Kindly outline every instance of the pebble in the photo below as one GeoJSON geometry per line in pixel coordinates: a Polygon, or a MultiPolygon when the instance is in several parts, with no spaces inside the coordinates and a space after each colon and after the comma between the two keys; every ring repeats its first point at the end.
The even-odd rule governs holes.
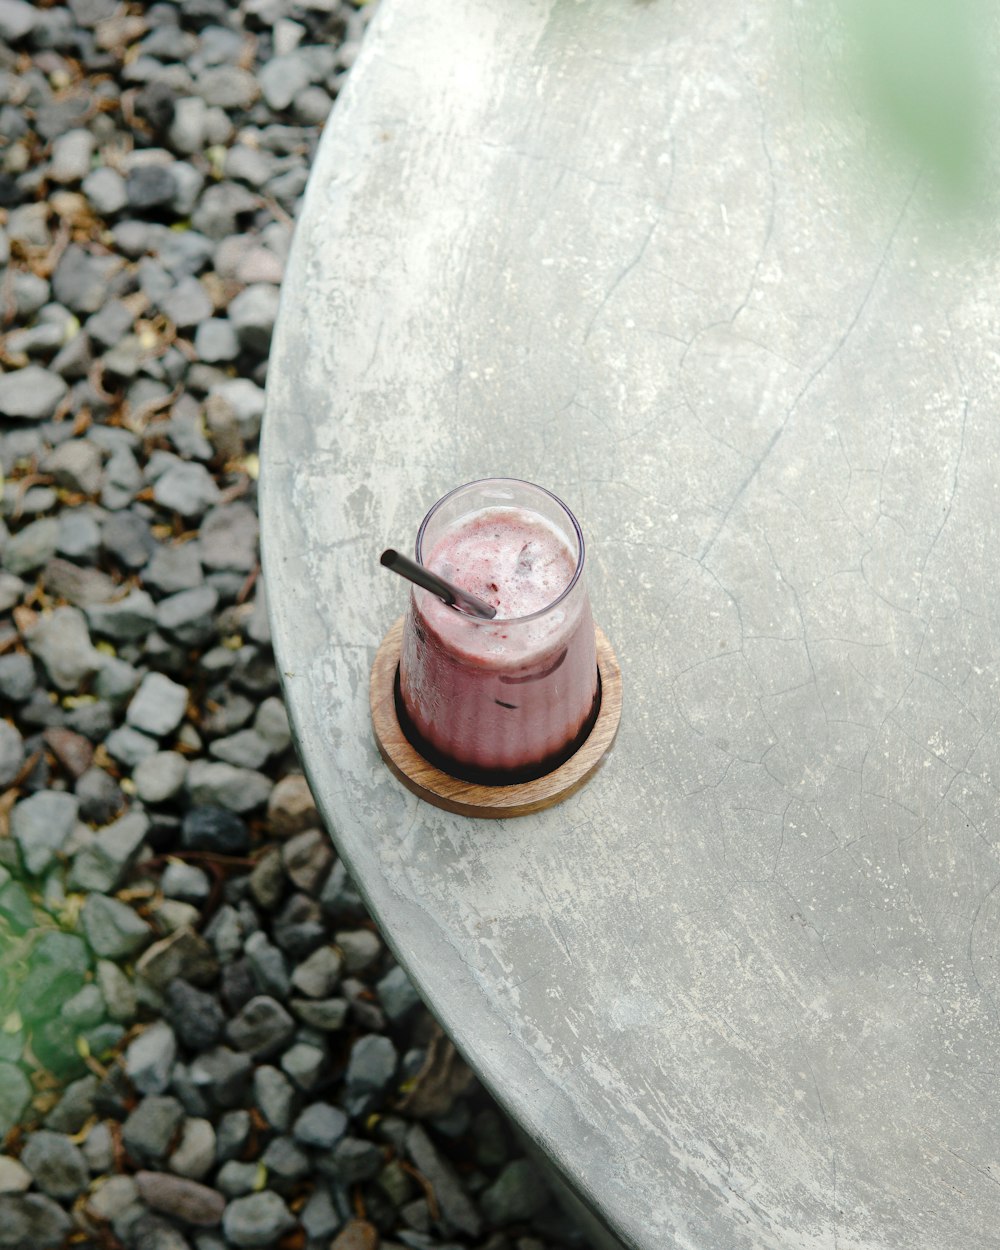
{"type": "Polygon", "coordinates": [[[348,1124],[347,1115],[339,1108],[324,1102],[315,1102],[303,1110],[294,1123],[292,1130],[293,1137],[304,1145],[319,1149],[328,1150],[344,1137],[348,1124]]]}
{"type": "Polygon", "coordinates": [[[106,217],[114,216],[126,206],[128,197],[125,179],[115,170],[105,165],[93,170],[84,177],[81,188],[96,213],[106,217]]]}
{"type": "Polygon", "coordinates": [[[420,1005],[421,999],[409,978],[401,967],[396,966],[377,982],[376,989],[380,1003],[387,1017],[395,1024],[400,1023],[412,1010],[420,1005]]]}
{"type": "Polygon", "coordinates": [[[48,176],[54,181],[60,183],[72,183],[81,181],[89,172],[92,158],[95,148],[95,139],[87,129],[72,129],[57,137],[53,142],[48,176]]]}
{"type": "Polygon", "coordinates": [[[213,617],[218,604],[218,592],[208,585],[199,585],[192,589],[179,592],[162,599],[155,609],[155,622],[158,629],[187,647],[203,645],[215,632],[213,617]]]}
{"type": "Polygon", "coordinates": [[[214,1227],[221,1221],[226,1205],[224,1197],[209,1187],[201,1184],[194,1180],[164,1172],[139,1171],[135,1177],[140,1197],[149,1207],[172,1216],[186,1224],[201,1227],[214,1227]]]}
{"type": "Polygon", "coordinates": [[[87,620],[91,630],[100,635],[118,642],[125,642],[143,638],[150,632],[157,621],[157,607],[146,591],[134,589],[121,599],[113,603],[92,606],[85,609],[87,620]]]}
{"type": "Polygon", "coordinates": [[[129,1022],[135,1017],[138,1007],[137,996],[133,984],[116,963],[105,960],[99,960],[96,969],[97,982],[108,1014],[113,1021],[129,1022]]]}
{"type": "Polygon", "coordinates": [[[239,354],[240,346],[238,335],[232,323],[226,319],[213,317],[203,320],[197,327],[194,342],[194,348],[200,359],[210,364],[223,363],[235,360],[239,354]]]}
{"type": "Polygon", "coordinates": [[[30,1173],[36,1186],[51,1199],[74,1199],[90,1181],[89,1170],[82,1152],[68,1137],[62,1134],[43,1129],[35,1132],[29,1137],[21,1155],[21,1163],[30,1173]]]}
{"type": "Polygon", "coordinates": [[[203,517],[199,538],[199,556],[203,565],[210,570],[232,570],[248,572],[256,565],[259,527],[255,511],[248,505],[240,501],[214,508],[203,517]]]}
{"type": "Polygon", "coordinates": [[[32,1175],[20,1161],[8,1155],[0,1155],[0,1194],[23,1192],[31,1186],[33,1180],[32,1175]]]}
{"type": "Polygon", "coordinates": [[[187,779],[187,789],[193,803],[221,807],[240,814],[247,813],[263,806],[267,801],[272,789],[272,782],[265,774],[225,763],[196,760],[191,764],[187,779]]]}
{"type": "Polygon", "coordinates": [[[167,1019],[171,1024],[179,1041],[190,1050],[196,1053],[210,1049],[221,1040],[226,1024],[226,1017],[214,996],[177,977],[168,984],[164,993],[164,1011],[167,1019]]]}
{"type": "Polygon", "coordinates": [[[59,523],[54,518],[44,517],[30,523],[9,538],[3,550],[2,563],[7,572],[16,576],[32,573],[47,563],[54,556],[59,533],[59,523]]]}
{"type": "Polygon", "coordinates": [[[136,965],[137,973],[155,987],[164,988],[169,982],[178,977],[197,985],[202,986],[212,983],[218,975],[219,965],[215,953],[203,937],[192,929],[181,929],[154,943],[142,955],[136,965]]]}
{"type": "Polygon", "coordinates": [[[0,720],[0,789],[5,788],[15,779],[21,770],[25,758],[24,743],[21,735],[14,725],[4,720],[0,720]]]}
{"type": "Polygon", "coordinates": [[[198,517],[219,500],[220,491],[209,471],[201,464],[190,462],[178,461],[157,479],[153,492],[155,501],[161,506],[186,517],[198,517]]]}
{"type": "Polygon", "coordinates": [[[221,1108],[232,1108],[245,1100],[253,1068],[252,1060],[248,1055],[223,1046],[219,1046],[199,1056],[191,1065],[191,1077],[209,1093],[214,1103],[221,1108]]]}
{"type": "Polygon", "coordinates": [[[136,1089],[145,1094],[163,1094],[168,1087],[172,1068],[177,1052],[177,1042],[174,1032],[165,1021],[160,1020],[153,1023],[130,1044],[125,1053],[125,1070],[136,1089]]]}
{"type": "Polygon", "coordinates": [[[99,831],[90,843],[79,851],[74,858],[68,881],[70,888],[108,893],[118,888],[140,854],[150,826],[147,816],[142,811],[131,811],[99,831]]]}
{"type": "Polygon", "coordinates": [[[152,672],[144,676],[126,711],[126,722],[133,727],[152,736],[164,737],[176,730],[184,716],[188,701],[188,692],[186,687],[157,672],[152,672]]]}
{"type": "Polygon", "coordinates": [[[291,980],[292,985],[302,994],[315,999],[329,998],[333,994],[339,983],[344,964],[343,955],[337,947],[329,946],[322,946],[313,952],[295,968],[291,980]]]}
{"type": "Polygon", "coordinates": [[[272,1244],[295,1227],[296,1221],[281,1197],[272,1191],[266,1190],[235,1199],[227,1205],[223,1219],[223,1229],[227,1241],[237,1247],[264,1247],[272,1244]]]}
{"type": "Polygon", "coordinates": [[[64,691],[75,691],[99,668],[100,657],[92,645],[85,615],[77,607],[58,607],[48,616],[43,618],[27,637],[27,645],[32,654],[41,661],[50,679],[57,689],[64,691]]]}
{"type": "MultiPolygon", "coordinates": [[[[143,802],[155,806],[169,802],[178,796],[183,789],[189,763],[184,756],[171,750],[152,754],[143,759],[136,765],[133,774],[137,797],[143,802]]],[[[198,872],[197,868],[190,871],[198,872]]]]}
{"type": "Polygon", "coordinates": [[[114,959],[134,956],[150,942],[152,933],[148,926],[130,906],[115,899],[95,892],[88,895],[80,916],[84,932],[91,949],[99,956],[114,959]]]}
{"type": "MultiPolygon", "coordinates": [[[[70,1220],[60,1205],[44,1194],[0,1194],[0,1246],[5,1250],[55,1250],[62,1246],[72,1227],[70,1220]]],[[[0,10],[0,35],[3,31],[2,9],[0,10]]],[[[12,0],[3,0],[6,5],[12,0]]]]}
{"type": "Polygon", "coordinates": [[[291,774],[278,781],[271,792],[267,810],[268,822],[273,833],[280,837],[287,837],[305,830],[318,827],[320,822],[314,801],[305,778],[300,774],[291,774]]]}
{"type": "Polygon", "coordinates": [[[421,1174],[432,1187],[437,1201],[442,1212],[452,1226],[471,1237],[479,1237],[482,1231],[483,1223],[481,1215],[463,1188],[455,1171],[434,1146],[425,1130],[420,1125],[414,1124],[408,1129],[405,1139],[406,1154],[421,1174]]]}
{"type": "Polygon", "coordinates": [[[261,355],[267,353],[278,309],[279,293],[278,287],[264,283],[255,283],[247,287],[232,300],[228,309],[228,316],[235,328],[240,344],[247,349],[261,355]]]}
{"type": "Polygon", "coordinates": [[[245,854],[250,849],[250,834],[245,824],[234,812],[212,804],[192,806],[184,817],[181,832],[182,844],[187,849],[237,856],[245,854]]]}
{"type": "Polygon", "coordinates": [[[153,1094],[142,1099],[128,1116],[122,1127],[122,1140],[126,1150],[139,1163],[158,1163],[166,1157],[170,1145],[184,1118],[184,1108],[175,1097],[153,1094]]]}
{"type": "Polygon", "coordinates": [[[537,1166],[525,1159],[518,1159],[509,1163],[504,1167],[496,1181],[479,1195],[479,1204],[487,1224],[491,1227],[500,1227],[506,1224],[530,1220],[547,1206],[550,1201],[549,1193],[537,1166]]]}
{"type": "Polygon", "coordinates": [[[49,419],[68,392],[68,386],[60,376],[34,364],[0,375],[0,415],[27,420],[42,421],[49,419]]]}
{"type": "Polygon", "coordinates": [[[25,869],[31,875],[39,875],[49,868],[72,834],[76,824],[79,804],[74,796],[61,791],[43,790],[16,803],[10,812],[10,832],[20,850],[25,869]]]}
{"type": "Polygon", "coordinates": [[[299,1088],[309,1094],[321,1086],[328,1077],[328,1057],[326,1051],[319,1046],[304,1042],[298,1042],[289,1048],[281,1057],[281,1068],[299,1088]]]}
{"type": "Polygon", "coordinates": [[[267,1058],[277,1053],[288,1043],[295,1031],[295,1022],[278,1001],[266,995],[259,995],[249,1001],[227,1027],[228,1040],[241,1051],[247,1052],[257,1059],[267,1058]]]}
{"type": "Polygon", "coordinates": [[[217,1145],[216,1132],[210,1120],[198,1116],[185,1119],[178,1144],[168,1158],[167,1165],[171,1172],[195,1180],[203,1180],[215,1166],[217,1145]]]}

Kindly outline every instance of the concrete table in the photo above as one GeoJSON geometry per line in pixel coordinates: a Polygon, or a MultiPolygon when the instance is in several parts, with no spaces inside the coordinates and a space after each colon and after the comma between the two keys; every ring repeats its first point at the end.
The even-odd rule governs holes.
{"type": "Polygon", "coordinates": [[[391,945],[480,1077],[623,1244],[653,1250],[986,1250],[1000,1227],[1000,623],[998,230],[969,219],[958,233],[837,96],[814,6],[559,0],[386,0],[321,144],[291,260],[272,357],[263,456],[265,566],[279,663],[302,757],[327,824],[391,945]],[[383,545],[409,546],[424,509],[453,484],[497,472],[541,481],[570,501],[588,533],[591,600],[623,666],[626,704],[618,744],[597,780],[564,805],[530,818],[489,824],[449,815],[415,800],[381,764],[369,727],[367,676],[379,640],[403,607],[405,588],[376,564],[383,545]]]}

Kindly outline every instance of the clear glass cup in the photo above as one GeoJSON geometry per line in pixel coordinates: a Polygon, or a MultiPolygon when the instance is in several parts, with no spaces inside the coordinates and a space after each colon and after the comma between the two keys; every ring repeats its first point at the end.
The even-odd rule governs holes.
{"type": "Polygon", "coordinates": [[[589,734],[598,713],[600,696],[594,624],[583,576],[585,545],[578,522],[563,502],[544,488],[515,479],[493,478],[458,487],[433,505],[419,528],[415,551],[417,561],[498,608],[493,620],[473,617],[449,606],[432,593],[412,585],[403,631],[397,703],[401,724],[414,746],[431,762],[454,776],[484,784],[510,784],[544,775],[569,758],[589,734]]]}

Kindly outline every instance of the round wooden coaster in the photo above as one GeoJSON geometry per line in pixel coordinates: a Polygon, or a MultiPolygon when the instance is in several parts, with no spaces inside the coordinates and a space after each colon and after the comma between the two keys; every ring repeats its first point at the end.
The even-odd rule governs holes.
{"type": "Polygon", "coordinates": [[[598,668],[601,680],[601,706],[591,733],[575,753],[558,768],[532,781],[504,786],[481,785],[454,778],[428,762],[410,743],[398,721],[395,700],[395,682],[400,653],[403,624],[402,616],[393,625],[378,649],[370,677],[370,706],[377,745],[385,762],[401,782],[425,801],[457,814],[487,818],[521,816],[550,807],[573,794],[596,772],[610,751],[620,723],[622,696],[621,672],[611,644],[600,629],[596,629],[598,668]]]}

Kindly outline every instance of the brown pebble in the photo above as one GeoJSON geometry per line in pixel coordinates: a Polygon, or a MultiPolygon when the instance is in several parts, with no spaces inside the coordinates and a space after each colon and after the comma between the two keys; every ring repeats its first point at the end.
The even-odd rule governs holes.
{"type": "Polygon", "coordinates": [[[330,1250],[378,1250],[379,1242],[379,1237],[375,1226],[365,1220],[352,1220],[337,1234],[330,1246],[330,1250]]]}
{"type": "Polygon", "coordinates": [[[299,774],[290,774],[279,781],[272,790],[269,800],[267,813],[271,828],[275,834],[285,837],[317,827],[321,824],[306,778],[299,774]]]}
{"type": "Polygon", "coordinates": [[[203,1184],[173,1174],[145,1171],[139,1171],[135,1177],[140,1196],[147,1205],[192,1225],[203,1227],[216,1226],[221,1220],[226,1204],[223,1195],[203,1184]]]}
{"type": "Polygon", "coordinates": [[[43,737],[46,744],[51,750],[62,767],[74,780],[80,777],[90,766],[93,760],[94,750],[93,744],[82,735],[62,727],[51,727],[44,730],[43,737]]]}

